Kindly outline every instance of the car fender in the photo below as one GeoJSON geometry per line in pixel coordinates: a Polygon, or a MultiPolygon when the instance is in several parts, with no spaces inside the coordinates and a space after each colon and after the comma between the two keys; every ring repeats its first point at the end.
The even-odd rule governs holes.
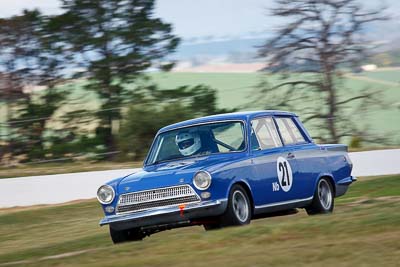
{"type": "Polygon", "coordinates": [[[253,211],[254,209],[254,202],[252,189],[250,185],[247,181],[246,179],[240,178],[234,178],[229,185],[227,192],[227,197],[226,195],[227,200],[229,198],[229,194],[232,188],[235,184],[242,184],[247,188],[243,188],[247,191],[251,204],[253,211]]]}
{"type": "Polygon", "coordinates": [[[318,182],[322,177],[328,177],[333,187],[334,193],[336,192],[336,183],[334,178],[332,174],[333,173],[326,172],[322,172],[324,173],[320,173],[318,177],[314,182],[313,188],[313,192],[315,192],[318,182]]]}

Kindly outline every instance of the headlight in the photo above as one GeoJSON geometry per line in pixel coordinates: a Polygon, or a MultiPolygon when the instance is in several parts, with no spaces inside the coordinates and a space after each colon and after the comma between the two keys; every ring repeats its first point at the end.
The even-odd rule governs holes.
{"type": "Polygon", "coordinates": [[[211,184],[211,176],[208,172],[204,171],[200,171],[195,174],[193,179],[193,183],[196,188],[200,190],[205,190],[209,188],[211,184]]]}
{"type": "Polygon", "coordinates": [[[107,204],[111,203],[114,199],[115,195],[114,189],[111,186],[107,185],[103,185],[98,189],[97,193],[97,197],[98,201],[102,204],[107,204]]]}

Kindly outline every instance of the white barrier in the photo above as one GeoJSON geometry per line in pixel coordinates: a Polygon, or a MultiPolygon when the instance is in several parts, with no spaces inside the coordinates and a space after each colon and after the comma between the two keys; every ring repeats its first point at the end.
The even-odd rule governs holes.
{"type": "Polygon", "coordinates": [[[354,165],[353,169],[352,174],[356,176],[374,176],[381,175],[400,174],[400,149],[392,149],[388,150],[378,150],[372,151],[358,152],[348,153],[354,165]]]}
{"type": "Polygon", "coordinates": [[[0,179],[0,208],[19,206],[27,206],[41,204],[51,204],[62,203],[75,200],[95,198],[97,189],[99,186],[112,179],[125,176],[133,172],[138,169],[123,169],[119,170],[97,171],[50,175],[35,176],[16,178],[0,179]]]}
{"type": "MultiPolygon", "coordinates": [[[[0,179],[0,208],[4,208],[16,206],[27,206],[41,204],[53,204],[66,202],[81,199],[88,199],[96,197],[96,191],[99,186],[109,180],[127,175],[139,169],[122,169],[117,170],[86,172],[52,175],[24,177],[18,178],[0,179]]],[[[393,150],[381,150],[350,153],[350,157],[354,165],[353,175],[358,176],[370,176],[396,174],[400,174],[400,148],[393,150]]]]}

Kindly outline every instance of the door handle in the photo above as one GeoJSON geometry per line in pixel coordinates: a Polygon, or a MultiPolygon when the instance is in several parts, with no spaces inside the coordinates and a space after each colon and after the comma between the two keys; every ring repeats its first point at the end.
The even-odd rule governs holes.
{"type": "Polygon", "coordinates": [[[295,157],[295,155],[294,154],[290,152],[289,154],[288,152],[287,158],[290,159],[294,159],[295,157]]]}

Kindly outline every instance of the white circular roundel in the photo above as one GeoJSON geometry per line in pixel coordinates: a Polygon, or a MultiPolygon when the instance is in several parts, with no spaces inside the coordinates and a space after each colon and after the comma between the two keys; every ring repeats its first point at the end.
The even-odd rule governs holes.
{"type": "Polygon", "coordinates": [[[283,157],[278,157],[277,162],[277,169],[278,179],[280,186],[284,192],[288,192],[291,189],[293,181],[292,169],[288,161],[283,157]]]}

